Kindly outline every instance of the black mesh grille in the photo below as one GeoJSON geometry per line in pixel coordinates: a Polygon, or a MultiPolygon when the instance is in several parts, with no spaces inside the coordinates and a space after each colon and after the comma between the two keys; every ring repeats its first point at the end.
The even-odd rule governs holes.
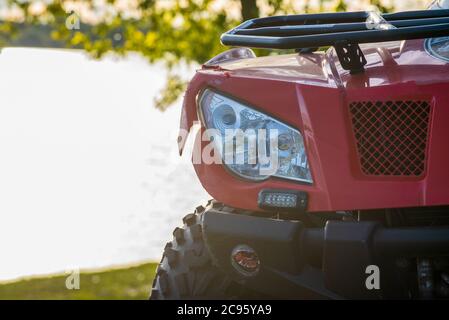
{"type": "Polygon", "coordinates": [[[384,176],[420,176],[424,174],[425,168],[429,123],[431,108],[429,103],[425,101],[361,101],[350,103],[350,113],[362,171],[367,175],[384,176]]]}

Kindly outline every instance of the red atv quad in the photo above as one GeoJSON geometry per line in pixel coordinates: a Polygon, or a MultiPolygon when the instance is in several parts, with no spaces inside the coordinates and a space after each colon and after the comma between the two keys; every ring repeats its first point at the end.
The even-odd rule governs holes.
{"type": "MultiPolygon", "coordinates": [[[[449,11],[449,7],[432,10],[402,12],[382,15],[369,12],[355,12],[278,16],[249,20],[221,36],[222,44],[239,47],[223,53],[204,64],[191,81],[186,93],[182,112],[181,131],[188,131],[197,120],[202,127],[196,137],[194,150],[201,150],[192,157],[196,172],[203,186],[214,199],[183,218],[184,225],[173,232],[174,240],[167,244],[152,289],[151,299],[222,299],[239,298],[332,299],[449,298],[449,11]],[[296,53],[258,57],[247,47],[282,49],[294,49],[296,53]],[[326,52],[317,50],[329,46],[326,52]]],[[[178,141],[182,152],[186,141],[181,133],[178,141]]]]}

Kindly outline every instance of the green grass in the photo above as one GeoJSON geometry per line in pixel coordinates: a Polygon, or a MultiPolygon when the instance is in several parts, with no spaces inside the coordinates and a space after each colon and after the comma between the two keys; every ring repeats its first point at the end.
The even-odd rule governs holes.
{"type": "Polygon", "coordinates": [[[147,263],[141,265],[110,269],[108,270],[80,272],[80,290],[68,290],[66,287],[66,280],[68,275],[63,274],[50,276],[28,278],[6,283],[0,283],[0,300],[9,299],[97,299],[148,299],[152,282],[157,268],[157,263],[147,263]]]}

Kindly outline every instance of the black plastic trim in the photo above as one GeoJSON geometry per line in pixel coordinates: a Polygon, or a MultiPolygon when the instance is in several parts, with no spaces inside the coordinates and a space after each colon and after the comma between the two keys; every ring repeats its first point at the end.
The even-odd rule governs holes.
{"type": "Polygon", "coordinates": [[[418,257],[440,257],[449,255],[449,227],[397,228],[386,228],[376,222],[355,222],[327,221],[325,228],[307,228],[302,222],[259,217],[221,211],[215,207],[204,211],[202,223],[206,244],[216,264],[225,272],[232,277],[257,291],[279,298],[294,298],[331,299],[354,298],[361,299],[410,298],[407,286],[401,277],[404,272],[397,262],[404,258],[414,262],[418,257]],[[230,255],[234,247],[242,244],[247,245],[254,249],[262,261],[260,272],[254,277],[246,278],[233,269],[230,259],[230,255]],[[369,290],[366,286],[366,268],[370,265],[378,266],[381,271],[380,281],[381,285],[380,290],[369,290]]]}

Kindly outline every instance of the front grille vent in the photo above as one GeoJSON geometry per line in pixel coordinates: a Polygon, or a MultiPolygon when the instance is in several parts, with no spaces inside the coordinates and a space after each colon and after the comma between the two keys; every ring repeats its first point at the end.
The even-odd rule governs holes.
{"type": "Polygon", "coordinates": [[[431,107],[427,101],[359,101],[350,103],[349,107],[351,116],[352,125],[361,167],[363,173],[372,176],[420,176],[425,173],[426,161],[426,155],[431,107]]]}

